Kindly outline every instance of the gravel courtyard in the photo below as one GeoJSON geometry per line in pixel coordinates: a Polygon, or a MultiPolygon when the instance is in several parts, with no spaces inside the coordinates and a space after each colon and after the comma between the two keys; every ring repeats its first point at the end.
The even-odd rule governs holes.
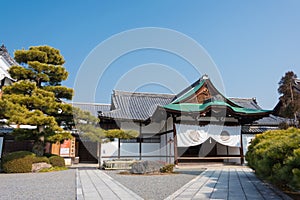
{"type": "Polygon", "coordinates": [[[203,169],[195,169],[191,170],[177,170],[178,174],[162,175],[127,175],[119,174],[120,171],[103,171],[108,175],[128,188],[140,196],[145,199],[150,199],[159,200],[164,199],[176,191],[184,185],[200,174],[205,170],[203,169]]]}
{"type": "Polygon", "coordinates": [[[0,189],[1,193],[0,196],[0,200],[24,200],[31,199],[42,200],[40,199],[55,200],[59,199],[66,200],[73,200],[76,198],[75,177],[75,169],[70,169],[68,170],[55,172],[41,173],[35,173],[13,174],[0,174],[0,189]]]}

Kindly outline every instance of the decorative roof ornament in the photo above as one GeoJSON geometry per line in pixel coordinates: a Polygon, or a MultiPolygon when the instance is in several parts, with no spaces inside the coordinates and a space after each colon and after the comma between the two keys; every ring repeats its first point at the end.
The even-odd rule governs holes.
{"type": "Polygon", "coordinates": [[[0,48],[0,55],[5,54],[3,53],[8,53],[7,49],[3,43],[0,48]]]}
{"type": "Polygon", "coordinates": [[[209,78],[207,74],[205,74],[200,78],[204,80],[210,79],[209,78]]]}

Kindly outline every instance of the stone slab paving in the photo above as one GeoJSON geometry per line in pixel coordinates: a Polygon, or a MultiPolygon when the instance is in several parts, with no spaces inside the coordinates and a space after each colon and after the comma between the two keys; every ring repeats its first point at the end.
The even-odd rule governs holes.
{"type": "Polygon", "coordinates": [[[234,167],[227,167],[209,168],[204,172],[200,175],[185,185],[177,191],[168,197],[167,200],[176,199],[180,200],[191,199],[212,199],[245,200],[253,199],[258,200],[274,200],[291,199],[291,198],[274,188],[263,182],[258,179],[250,168],[244,167],[234,167]]]}
{"type": "Polygon", "coordinates": [[[94,169],[80,169],[80,168],[76,170],[77,199],[80,200],[84,199],[87,200],[109,199],[113,200],[114,199],[129,200],[138,199],[142,199],[142,198],[110,177],[100,170],[94,169]]]}
{"type": "MultiPolygon", "coordinates": [[[[250,168],[241,166],[221,166],[223,167],[209,168],[201,174],[183,186],[173,194],[166,198],[167,200],[176,199],[180,200],[197,199],[201,200],[206,199],[211,199],[244,200],[253,200],[251,199],[260,200],[290,200],[291,198],[275,188],[265,183],[258,179],[250,168]]],[[[103,172],[97,169],[80,169],[76,169],[77,199],[87,199],[85,200],[94,199],[142,199],[142,198],[103,172]]]]}

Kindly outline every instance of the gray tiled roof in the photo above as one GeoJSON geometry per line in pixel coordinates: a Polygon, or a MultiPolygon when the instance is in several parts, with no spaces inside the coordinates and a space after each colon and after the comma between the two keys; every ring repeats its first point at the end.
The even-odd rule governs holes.
{"type": "Polygon", "coordinates": [[[112,102],[114,109],[113,111],[103,113],[102,116],[110,118],[119,119],[141,120],[145,120],[152,116],[158,105],[159,106],[166,105],[170,103],[175,96],[176,95],[170,94],[145,93],[135,92],[130,92],[118,91],[114,90],[112,96],[112,102]]]}
{"type": "Polygon", "coordinates": [[[270,125],[277,126],[282,123],[290,123],[289,119],[284,118],[277,116],[271,114],[271,115],[268,116],[270,117],[265,117],[261,119],[254,122],[255,124],[264,125],[270,125]]]}
{"type": "MultiPolygon", "coordinates": [[[[113,91],[112,98],[112,111],[102,109],[103,113],[102,112],[102,117],[112,118],[117,119],[140,120],[145,120],[152,116],[158,105],[161,106],[169,104],[173,99],[176,95],[171,94],[143,93],[118,91],[113,91]]],[[[257,109],[261,109],[254,98],[230,98],[230,100],[239,105],[246,108],[257,109]]],[[[259,120],[254,122],[254,124],[261,125],[259,126],[266,125],[276,126],[286,119],[271,115],[269,117],[265,117],[259,120]]]]}
{"type": "Polygon", "coordinates": [[[108,112],[110,109],[111,105],[109,104],[90,103],[82,103],[74,102],[71,104],[75,107],[77,107],[85,111],[87,111],[91,112],[93,116],[98,117],[98,112],[100,111],[104,112],[108,112]]]}
{"type": "MultiPolygon", "coordinates": [[[[254,122],[253,124],[257,124],[263,126],[261,125],[277,126],[281,123],[289,123],[289,121],[287,119],[273,115],[272,114],[268,116],[254,122]]],[[[246,108],[257,109],[261,109],[261,108],[257,103],[255,98],[250,99],[240,98],[231,98],[229,99],[240,105],[246,108]]]]}
{"type": "Polygon", "coordinates": [[[17,65],[19,65],[9,54],[5,46],[2,44],[0,47],[0,56],[2,56],[10,66],[17,65]]]}
{"type": "Polygon", "coordinates": [[[232,101],[241,106],[245,108],[256,109],[262,109],[257,103],[255,98],[228,98],[232,101]]]}
{"type": "Polygon", "coordinates": [[[276,130],[279,128],[275,126],[242,126],[242,132],[244,133],[253,134],[260,133],[270,130],[276,130]]]}

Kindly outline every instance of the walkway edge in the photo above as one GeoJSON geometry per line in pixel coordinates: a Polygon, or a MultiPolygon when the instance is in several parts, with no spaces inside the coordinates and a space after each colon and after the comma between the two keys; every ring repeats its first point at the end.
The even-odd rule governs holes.
{"type": "MultiPolygon", "coordinates": [[[[102,171],[100,169],[99,172],[100,172],[105,176],[110,179],[116,184],[129,193],[136,199],[138,199],[142,200],[144,199],[137,194],[131,190],[120,183],[102,171]]],[[[122,198],[121,196],[120,198],[122,198]]]]}
{"type": "Polygon", "coordinates": [[[84,200],[83,191],[81,183],[79,176],[79,171],[77,167],[76,169],[76,180],[75,178],[76,182],[76,199],[79,200],[84,200]]]}
{"type": "Polygon", "coordinates": [[[207,170],[206,168],[203,172],[193,179],[180,188],[172,194],[170,195],[166,198],[164,199],[167,200],[172,200],[174,199],[185,190],[191,185],[195,182],[200,178],[207,172],[207,170]]]}

